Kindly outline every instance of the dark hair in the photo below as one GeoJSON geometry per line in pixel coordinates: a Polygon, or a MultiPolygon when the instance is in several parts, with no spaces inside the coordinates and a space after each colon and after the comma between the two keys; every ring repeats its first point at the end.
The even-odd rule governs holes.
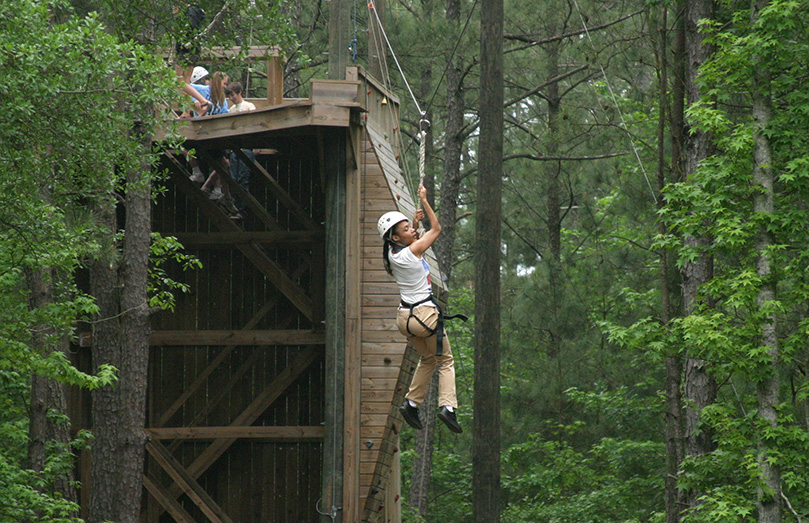
{"type": "Polygon", "coordinates": [[[237,94],[242,94],[243,90],[242,84],[238,82],[232,82],[227,85],[227,90],[237,94]]]}
{"type": "Polygon", "coordinates": [[[392,241],[389,237],[390,233],[393,228],[392,228],[387,232],[386,232],[383,238],[383,250],[382,255],[384,267],[386,271],[389,275],[393,275],[391,266],[389,258],[389,251],[394,245],[392,241]]]}
{"type": "Polygon", "coordinates": [[[402,223],[406,220],[401,220],[403,221],[398,222],[391,227],[386,232],[383,236],[383,250],[382,255],[384,267],[386,271],[389,275],[393,275],[393,274],[389,258],[389,250],[396,246],[392,239],[392,236],[400,223],[402,223]]]}

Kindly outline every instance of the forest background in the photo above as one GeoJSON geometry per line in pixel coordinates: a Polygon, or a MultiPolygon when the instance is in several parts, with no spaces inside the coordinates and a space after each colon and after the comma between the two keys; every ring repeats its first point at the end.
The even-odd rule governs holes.
{"type": "MultiPolygon", "coordinates": [[[[809,517],[809,406],[807,389],[807,195],[809,171],[808,2],[512,0],[505,2],[501,282],[501,520],[509,522],[800,521],[809,517]]],[[[178,97],[172,73],[154,51],[165,47],[177,30],[169,2],[20,1],[0,7],[0,70],[4,79],[0,159],[0,316],[0,516],[11,521],[75,521],[68,447],[86,444],[89,435],[71,436],[59,412],[41,410],[55,380],[102,390],[120,387],[140,363],[111,359],[91,377],[69,367],[61,350],[76,318],[116,318],[116,323],[140,326],[149,316],[138,303],[170,308],[171,282],[160,278],[159,259],[181,255],[172,241],[152,238],[152,274],[127,274],[134,245],[149,245],[148,220],[135,221],[160,181],[152,176],[153,153],[142,138],[167,117],[150,109],[178,97]],[[78,292],[71,276],[80,265],[125,281],[151,282],[148,295],[111,302],[78,292]],[[122,199],[128,207],[126,224],[117,224],[113,208],[122,199]]],[[[473,311],[480,69],[479,42],[480,5],[474,0],[388,0],[377,5],[399,64],[432,125],[427,148],[427,180],[445,231],[437,254],[451,289],[450,310],[473,311]]],[[[208,43],[280,44],[287,54],[286,95],[304,97],[309,77],[326,77],[329,1],[294,0],[275,4],[202,2],[208,14],[222,14],[208,43]]],[[[405,521],[473,521],[472,435],[429,430],[403,436],[405,521]]],[[[404,159],[414,173],[419,114],[390,58],[374,68],[375,58],[385,53],[365,1],[353,9],[352,39],[357,61],[383,77],[403,99],[404,159]]],[[[475,358],[472,326],[453,324],[451,331],[457,363],[461,423],[472,428],[475,358]]],[[[98,499],[94,521],[104,521],[104,500],[98,499]]]]}

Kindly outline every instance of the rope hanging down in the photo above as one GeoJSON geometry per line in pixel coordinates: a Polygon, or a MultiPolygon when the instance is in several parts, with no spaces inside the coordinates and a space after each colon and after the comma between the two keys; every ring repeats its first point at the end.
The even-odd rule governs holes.
{"type": "MultiPolygon", "coordinates": [[[[370,11],[376,19],[377,25],[403,81],[420,116],[420,131],[418,135],[419,145],[419,158],[418,162],[419,176],[419,184],[422,185],[425,175],[426,153],[426,142],[427,130],[431,124],[426,118],[426,112],[421,109],[420,105],[413,92],[389,40],[375,7],[373,0],[370,0],[368,6],[370,11]]],[[[419,230],[423,233],[423,226],[420,225],[419,230]]],[[[415,199],[417,200],[417,192],[414,192],[415,199]]],[[[410,187],[411,192],[413,187],[410,187]]]]}

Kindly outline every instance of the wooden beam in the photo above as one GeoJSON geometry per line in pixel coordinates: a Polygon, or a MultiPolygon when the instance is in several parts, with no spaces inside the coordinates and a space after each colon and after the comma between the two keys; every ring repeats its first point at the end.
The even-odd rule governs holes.
{"type": "Polygon", "coordinates": [[[189,232],[165,232],[163,236],[174,236],[184,247],[189,248],[220,246],[231,248],[237,244],[260,244],[265,247],[276,247],[280,248],[287,247],[311,247],[312,243],[322,241],[324,236],[322,231],[309,230],[305,231],[254,231],[197,233],[189,232]]]}
{"type": "MultiPolygon", "coordinates": [[[[268,46],[264,46],[230,47],[219,46],[207,47],[202,49],[202,61],[213,59],[240,59],[245,58],[249,59],[264,58],[275,56],[280,56],[281,50],[279,46],[268,46]]],[[[167,60],[174,51],[165,48],[162,52],[162,57],[167,60]]]]}
{"type": "Polygon", "coordinates": [[[267,60],[267,100],[269,105],[278,105],[283,103],[284,81],[284,65],[278,53],[274,55],[268,55],[267,60]]]}
{"type": "MultiPolygon", "coordinates": [[[[361,427],[360,414],[362,401],[361,378],[363,373],[361,336],[364,321],[361,304],[361,240],[361,210],[362,188],[360,171],[353,162],[347,170],[346,183],[346,218],[345,249],[346,265],[345,288],[345,370],[344,447],[343,496],[342,501],[344,521],[359,521],[361,509],[359,502],[360,486],[360,431],[361,427]]],[[[353,145],[358,141],[362,128],[353,125],[350,130],[351,156],[355,161],[360,159],[353,145]]]]}
{"type": "Polygon", "coordinates": [[[176,330],[172,331],[152,331],[149,343],[153,346],[196,346],[241,345],[281,346],[314,345],[324,345],[325,337],[323,333],[310,330],[176,330]]]}
{"type": "Polygon", "coordinates": [[[326,155],[330,160],[331,171],[326,180],[325,218],[326,234],[325,238],[326,272],[325,330],[326,334],[325,359],[325,394],[324,424],[326,431],[323,448],[323,461],[321,494],[324,509],[328,511],[343,506],[344,442],[346,311],[346,187],[347,175],[346,170],[347,158],[346,131],[324,133],[324,144],[326,155]]]}
{"type": "Polygon", "coordinates": [[[155,440],[211,440],[227,438],[250,439],[259,439],[276,442],[314,442],[323,440],[324,430],[323,426],[253,426],[239,427],[225,426],[223,427],[184,427],[146,428],[147,433],[155,440]]]}
{"type": "MultiPolygon", "coordinates": [[[[197,375],[192,383],[184,389],[182,394],[172,403],[154,423],[155,427],[163,427],[169,420],[185,403],[189,397],[205,383],[207,379],[213,372],[238,345],[228,345],[220,351],[217,355],[199,375],[197,375]]],[[[276,300],[268,300],[253,316],[244,326],[244,330],[251,330],[272,309],[275,304],[276,300]]]]}
{"type": "MultiPolygon", "coordinates": [[[[251,244],[247,245],[236,244],[237,248],[263,273],[267,276],[269,281],[300,311],[309,319],[312,320],[312,302],[303,289],[288,276],[284,269],[266,255],[259,246],[251,244]]],[[[225,215],[216,204],[212,203],[190,180],[190,174],[171,152],[165,151],[164,158],[168,159],[168,165],[177,186],[187,197],[196,202],[200,210],[220,231],[241,232],[241,228],[225,215]]]]}
{"type": "Polygon", "coordinates": [[[292,212],[305,228],[311,231],[321,229],[320,225],[316,223],[299,203],[288,194],[288,193],[263,166],[247,157],[236,144],[231,143],[233,150],[242,162],[248,166],[254,174],[263,176],[269,183],[269,188],[284,206],[292,212]]]}
{"type": "MultiPolygon", "coordinates": [[[[319,352],[314,348],[307,348],[298,354],[290,363],[254,400],[229,426],[250,426],[309,366],[316,358],[319,352]]],[[[190,476],[196,480],[238,439],[229,437],[215,439],[195,460],[187,469],[190,476]]],[[[169,489],[169,494],[175,499],[181,495],[182,491],[176,484],[169,489]]]]}
{"type": "Polygon", "coordinates": [[[143,485],[161,506],[166,511],[173,517],[176,522],[183,523],[196,523],[195,520],[169,492],[145,474],[142,478],[143,485]]]}
{"type": "MultiPolygon", "coordinates": [[[[253,423],[310,365],[315,359],[319,352],[313,348],[309,348],[299,354],[293,359],[288,367],[284,369],[262,393],[258,395],[250,405],[232,422],[230,426],[247,426],[253,423]]],[[[231,438],[222,438],[215,441],[187,468],[194,478],[198,477],[214,463],[237,439],[231,438]]]]}
{"type": "MultiPolygon", "coordinates": [[[[214,410],[220,402],[227,398],[235,386],[242,381],[244,376],[253,369],[254,365],[259,361],[266,347],[256,347],[250,354],[239,366],[235,371],[232,371],[229,379],[226,383],[219,386],[216,391],[209,396],[207,403],[196,411],[193,417],[185,426],[197,426],[201,424],[208,414],[214,410]]],[[[297,317],[292,311],[288,311],[286,320],[278,323],[280,327],[291,325],[297,317]]],[[[182,443],[178,440],[169,445],[172,452],[182,443]]]]}
{"type": "Polygon", "coordinates": [[[274,217],[266,210],[264,206],[260,203],[247,191],[232,179],[229,172],[229,167],[222,157],[213,157],[208,150],[202,150],[202,156],[208,161],[209,165],[213,165],[221,180],[226,183],[231,192],[235,192],[244,202],[250,210],[260,219],[263,224],[272,229],[281,229],[274,217]]]}
{"type": "Polygon", "coordinates": [[[321,103],[343,103],[341,104],[355,103],[359,104],[360,100],[360,87],[360,81],[317,79],[310,80],[310,94],[309,98],[314,104],[321,103]]]}
{"type": "Polygon", "coordinates": [[[212,523],[233,523],[231,518],[223,510],[185,469],[159,441],[148,441],[146,445],[146,450],[181,489],[212,523]]]}

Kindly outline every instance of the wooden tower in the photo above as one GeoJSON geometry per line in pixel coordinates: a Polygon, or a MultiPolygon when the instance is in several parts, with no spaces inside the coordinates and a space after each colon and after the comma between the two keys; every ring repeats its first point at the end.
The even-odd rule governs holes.
{"type": "MultiPolygon", "coordinates": [[[[170,266],[170,276],[190,285],[190,293],[178,295],[175,311],[156,314],[152,325],[147,422],[148,435],[142,517],[143,522],[319,522],[324,514],[345,522],[400,522],[398,436],[402,423],[398,410],[418,358],[396,329],[394,319],[399,297],[395,282],[384,272],[375,222],[384,211],[400,210],[411,217],[416,207],[399,168],[398,99],[358,67],[348,67],[345,80],[312,80],[309,99],[290,99],[281,97],[279,61],[269,56],[267,99],[247,98],[258,107],[252,112],[196,118],[182,128],[187,148],[215,164],[208,151],[252,149],[257,154],[247,194],[225,174],[225,182],[248,203],[248,219],[234,222],[189,179],[189,166],[180,151],[165,151],[161,162],[169,176],[153,210],[153,231],[176,238],[204,264],[202,269],[184,271],[170,266]]],[[[87,426],[90,406],[86,396],[73,398],[72,417],[87,426]]],[[[89,485],[89,456],[83,456],[80,468],[82,483],[89,485]]],[[[79,359],[88,360],[88,349],[77,348],[79,359]]],[[[435,275],[439,273],[435,258],[427,253],[435,275]]],[[[255,56],[267,56],[267,49],[253,49],[255,56]]]]}

